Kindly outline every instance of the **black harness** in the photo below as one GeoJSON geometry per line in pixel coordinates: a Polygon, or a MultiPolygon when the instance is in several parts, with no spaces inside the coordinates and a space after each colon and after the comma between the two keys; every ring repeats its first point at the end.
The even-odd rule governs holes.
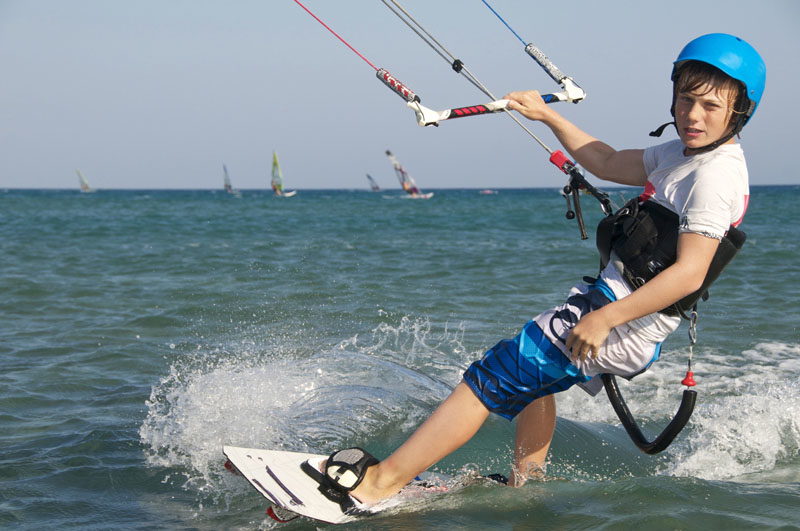
{"type": "MultiPolygon", "coordinates": [[[[609,262],[612,249],[623,264],[623,276],[634,291],[676,262],[679,230],[679,218],[677,214],[653,201],[641,201],[636,197],[615,213],[602,219],[598,225],[595,241],[601,257],[601,270],[609,262]]],[[[686,313],[690,311],[701,298],[707,299],[709,287],[741,248],[746,238],[746,233],[730,225],[727,233],[721,240],[705,278],[700,288],[660,312],[672,316],[680,315],[687,319],[686,313]]]]}

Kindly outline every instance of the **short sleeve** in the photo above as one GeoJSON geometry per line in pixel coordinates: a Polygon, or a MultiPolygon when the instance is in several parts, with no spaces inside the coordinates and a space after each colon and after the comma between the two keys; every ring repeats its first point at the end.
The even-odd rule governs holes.
{"type": "Polygon", "coordinates": [[[660,146],[652,146],[644,149],[643,160],[646,175],[650,175],[654,171],[657,166],[657,148],[660,146]]]}
{"type": "Polygon", "coordinates": [[[725,235],[731,224],[732,214],[736,210],[737,192],[732,184],[735,177],[724,167],[717,166],[696,169],[695,178],[686,182],[692,186],[685,195],[686,201],[680,210],[680,232],[691,232],[714,238],[719,240],[725,235]]]}

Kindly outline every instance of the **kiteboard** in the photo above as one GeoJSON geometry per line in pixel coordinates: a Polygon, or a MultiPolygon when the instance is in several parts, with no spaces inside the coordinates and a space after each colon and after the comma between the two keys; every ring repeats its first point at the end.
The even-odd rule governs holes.
{"type": "Polygon", "coordinates": [[[361,517],[381,512],[409,501],[433,494],[452,491],[450,487],[445,484],[442,477],[429,474],[416,479],[395,496],[376,505],[366,506],[353,499],[354,508],[345,511],[339,503],[331,500],[320,491],[320,483],[303,469],[304,462],[317,470],[327,456],[308,453],[223,446],[223,451],[232,467],[247,479],[256,490],[272,504],[266,514],[279,521],[287,521],[296,514],[328,523],[337,524],[349,522],[361,517]],[[293,514],[287,516],[287,511],[293,514]]]}

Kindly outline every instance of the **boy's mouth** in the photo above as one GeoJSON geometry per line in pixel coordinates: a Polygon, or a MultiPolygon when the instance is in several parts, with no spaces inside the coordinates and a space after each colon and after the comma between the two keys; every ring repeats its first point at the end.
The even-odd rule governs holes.
{"type": "Polygon", "coordinates": [[[700,136],[703,132],[702,130],[690,127],[688,127],[684,129],[685,132],[688,137],[693,138],[700,136]]]}

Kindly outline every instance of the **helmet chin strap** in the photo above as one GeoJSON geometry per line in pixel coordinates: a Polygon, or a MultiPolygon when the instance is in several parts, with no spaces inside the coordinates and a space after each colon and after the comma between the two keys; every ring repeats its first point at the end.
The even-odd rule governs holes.
{"type": "Polygon", "coordinates": [[[653,131],[649,132],[649,136],[654,137],[660,137],[663,133],[666,128],[670,125],[674,125],[677,131],[677,126],[675,121],[671,121],[663,124],[653,131]]]}
{"type": "Polygon", "coordinates": [[[686,147],[685,150],[686,155],[697,155],[711,151],[726,143],[737,134],[741,130],[741,126],[734,126],[734,128],[727,134],[716,141],[704,146],[697,148],[690,148],[686,147]]]}

